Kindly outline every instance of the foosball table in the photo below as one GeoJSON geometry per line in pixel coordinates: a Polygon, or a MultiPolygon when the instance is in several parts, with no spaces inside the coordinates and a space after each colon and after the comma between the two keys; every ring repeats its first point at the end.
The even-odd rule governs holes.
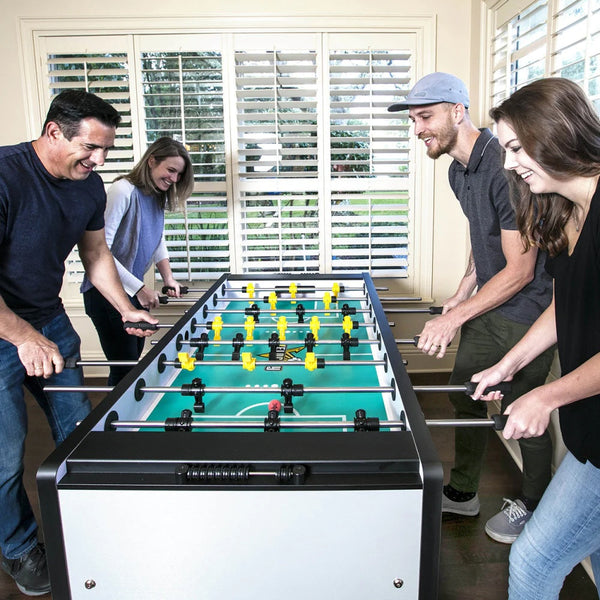
{"type": "Polygon", "coordinates": [[[106,388],[106,397],[39,469],[37,482],[54,599],[279,599],[434,600],[437,596],[441,510],[442,468],[371,277],[365,274],[340,276],[223,276],[173,324],[114,389],[106,388]]]}

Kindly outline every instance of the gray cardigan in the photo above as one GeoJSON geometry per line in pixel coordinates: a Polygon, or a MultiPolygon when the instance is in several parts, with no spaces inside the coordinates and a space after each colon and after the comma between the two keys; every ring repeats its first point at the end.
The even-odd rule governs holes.
{"type": "MultiPolygon", "coordinates": [[[[145,283],[136,277],[131,272],[138,249],[139,234],[141,226],[141,212],[139,208],[139,190],[127,180],[123,178],[112,184],[108,191],[105,215],[105,234],[107,243],[113,255],[120,279],[125,290],[130,296],[134,296],[145,283]]],[[[152,264],[169,257],[163,235],[159,241],[151,260],[144,269],[145,273],[152,264]]],[[[80,289],[82,293],[93,287],[86,275],[80,289]]]]}

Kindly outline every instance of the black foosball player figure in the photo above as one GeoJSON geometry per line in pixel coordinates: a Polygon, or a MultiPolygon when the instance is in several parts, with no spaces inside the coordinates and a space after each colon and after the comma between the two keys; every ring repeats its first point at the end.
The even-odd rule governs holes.
{"type": "Polygon", "coordinates": [[[237,333],[232,340],[233,351],[232,354],[232,361],[240,361],[240,352],[244,345],[244,337],[242,333],[237,333]]]}

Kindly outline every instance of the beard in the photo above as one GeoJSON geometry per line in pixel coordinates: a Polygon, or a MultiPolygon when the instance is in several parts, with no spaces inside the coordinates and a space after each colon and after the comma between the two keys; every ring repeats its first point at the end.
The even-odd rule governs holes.
{"type": "Polygon", "coordinates": [[[452,122],[449,118],[444,127],[437,132],[435,136],[435,140],[433,145],[429,146],[426,150],[427,156],[435,160],[444,154],[447,154],[455,147],[458,135],[457,131],[454,127],[452,122]]]}

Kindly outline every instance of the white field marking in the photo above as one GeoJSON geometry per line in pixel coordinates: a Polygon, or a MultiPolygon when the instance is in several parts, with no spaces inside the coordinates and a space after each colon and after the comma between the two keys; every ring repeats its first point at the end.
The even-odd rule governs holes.
{"type": "MultiPolygon", "coordinates": [[[[201,418],[218,419],[222,418],[225,419],[231,419],[237,417],[243,417],[247,419],[256,419],[257,415],[245,415],[243,414],[255,408],[264,406],[268,407],[270,401],[268,402],[255,403],[244,408],[234,415],[225,415],[221,416],[217,415],[208,415],[201,418]]],[[[346,421],[347,419],[346,415],[302,415],[294,408],[293,415],[301,419],[325,419],[346,421]]]]}
{"type": "MultiPolygon", "coordinates": [[[[243,416],[245,412],[249,411],[255,408],[264,406],[268,407],[270,402],[265,402],[253,404],[246,407],[241,410],[234,416],[237,417],[243,416]]],[[[293,415],[297,416],[301,416],[295,408],[293,415]]],[[[256,415],[247,415],[246,418],[256,418],[256,415]]],[[[277,399],[278,403],[281,400],[277,399]]]]}
{"type": "Polygon", "coordinates": [[[247,384],[243,387],[248,388],[254,387],[255,388],[263,387],[268,389],[269,388],[273,388],[279,390],[280,388],[279,384],[273,383],[271,384],[264,384],[261,386],[260,384],[256,384],[253,386],[249,384],[247,384]]]}

